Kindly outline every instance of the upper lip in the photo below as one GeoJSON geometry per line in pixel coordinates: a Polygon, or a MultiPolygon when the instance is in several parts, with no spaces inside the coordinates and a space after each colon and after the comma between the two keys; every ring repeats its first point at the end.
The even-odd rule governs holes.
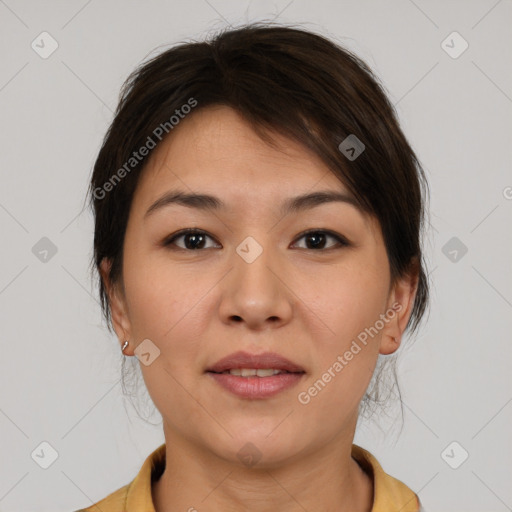
{"type": "Polygon", "coordinates": [[[205,371],[219,373],[233,369],[274,369],[297,373],[305,373],[304,369],[297,364],[274,352],[268,352],[260,354],[252,354],[242,351],[238,351],[227,356],[216,362],[213,366],[210,367],[205,371]]]}

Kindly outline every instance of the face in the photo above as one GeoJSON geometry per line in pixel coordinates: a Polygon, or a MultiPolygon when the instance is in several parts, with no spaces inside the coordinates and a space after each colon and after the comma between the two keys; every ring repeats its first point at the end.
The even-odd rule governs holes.
{"type": "Polygon", "coordinates": [[[172,136],[155,149],[139,183],[132,204],[124,243],[123,292],[110,289],[113,322],[120,340],[130,339],[129,356],[143,340],[150,340],[150,353],[159,355],[148,365],[140,364],[148,391],[163,418],[166,441],[189,446],[237,464],[241,452],[253,450],[267,467],[333,448],[332,443],[352,441],[359,404],[369,383],[379,353],[388,354],[397,349],[414,300],[412,282],[404,279],[391,286],[388,260],[378,221],[363,214],[350,200],[304,201],[294,210],[283,209],[295,197],[322,192],[350,195],[338,178],[311,151],[275,133],[273,138],[280,147],[270,148],[231,108],[220,106],[196,111],[173,129],[172,136]],[[239,351],[251,354],[277,353],[300,367],[302,373],[268,377],[215,377],[206,370],[226,356],[239,351]],[[178,190],[186,194],[205,194],[216,197],[222,206],[199,207],[200,202],[161,201],[151,208],[164,195],[178,190]],[[221,384],[230,381],[250,394],[239,394],[221,384]],[[257,387],[275,390],[264,396],[251,395],[257,387]],[[269,379],[268,384],[254,383],[256,379],[269,379]],[[289,385],[276,393],[285,380],[289,385]]]}

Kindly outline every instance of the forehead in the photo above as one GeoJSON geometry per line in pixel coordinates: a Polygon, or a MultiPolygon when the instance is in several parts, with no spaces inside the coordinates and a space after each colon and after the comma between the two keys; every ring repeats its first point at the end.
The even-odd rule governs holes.
{"type": "Polygon", "coordinates": [[[340,181],[315,153],[298,143],[276,132],[272,132],[272,141],[279,147],[275,148],[265,142],[237,112],[227,106],[213,106],[198,110],[181,121],[166,138],[152,152],[140,179],[138,195],[145,199],[178,184],[183,188],[207,190],[228,197],[232,194],[241,196],[274,197],[304,193],[318,186],[344,192],[348,192],[340,181]]]}
{"type": "Polygon", "coordinates": [[[278,133],[272,133],[272,140],[278,147],[273,147],[259,137],[249,124],[233,110],[227,107],[214,107],[198,111],[181,121],[166,139],[153,150],[138,182],[130,209],[129,224],[143,225],[157,203],[185,204],[183,201],[168,200],[169,196],[185,194],[203,195],[184,202],[197,208],[193,209],[187,208],[182,211],[214,212],[216,217],[223,213],[236,221],[252,223],[268,219],[270,223],[293,212],[307,215],[310,207],[323,203],[330,203],[330,219],[343,218],[350,224],[368,232],[378,244],[383,244],[379,220],[357,206],[357,202],[347,188],[319,157],[308,148],[278,133]],[[335,192],[346,197],[341,202],[316,198],[304,200],[298,196],[312,195],[316,192],[325,193],[335,192]],[[204,196],[214,196],[213,201],[225,205],[217,213],[210,207],[196,207],[200,204],[212,205],[212,200],[204,196]],[[296,210],[293,204],[301,205],[296,210]]]}

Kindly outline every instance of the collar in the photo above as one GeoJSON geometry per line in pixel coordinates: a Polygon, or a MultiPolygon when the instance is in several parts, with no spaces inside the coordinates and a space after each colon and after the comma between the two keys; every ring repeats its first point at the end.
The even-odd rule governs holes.
{"type": "MultiPolygon", "coordinates": [[[[370,452],[357,445],[352,444],[352,457],[372,479],[374,490],[374,500],[371,512],[387,512],[392,509],[404,512],[418,512],[420,505],[417,495],[402,482],[386,473],[377,460],[370,452]]],[[[165,442],[155,450],[147,457],[135,479],[125,489],[125,500],[124,511],[129,512],[155,512],[151,491],[152,483],[159,478],[165,468],[166,448],[165,442]]]]}

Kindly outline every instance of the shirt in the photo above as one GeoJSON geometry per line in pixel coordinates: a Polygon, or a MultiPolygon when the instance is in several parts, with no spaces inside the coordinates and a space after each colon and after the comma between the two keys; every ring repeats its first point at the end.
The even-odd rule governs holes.
{"type": "MultiPolygon", "coordinates": [[[[158,479],[165,469],[166,449],[165,442],[155,450],[146,458],[139,472],[131,483],[119,489],[95,504],[74,512],[96,512],[100,510],[104,512],[155,512],[152,496],[152,483],[158,479]]],[[[356,460],[363,470],[370,476],[373,483],[374,499],[371,512],[420,512],[424,511],[416,494],[402,482],[386,473],[373,455],[365,449],[353,444],[352,449],[352,458],[356,460]]]]}

